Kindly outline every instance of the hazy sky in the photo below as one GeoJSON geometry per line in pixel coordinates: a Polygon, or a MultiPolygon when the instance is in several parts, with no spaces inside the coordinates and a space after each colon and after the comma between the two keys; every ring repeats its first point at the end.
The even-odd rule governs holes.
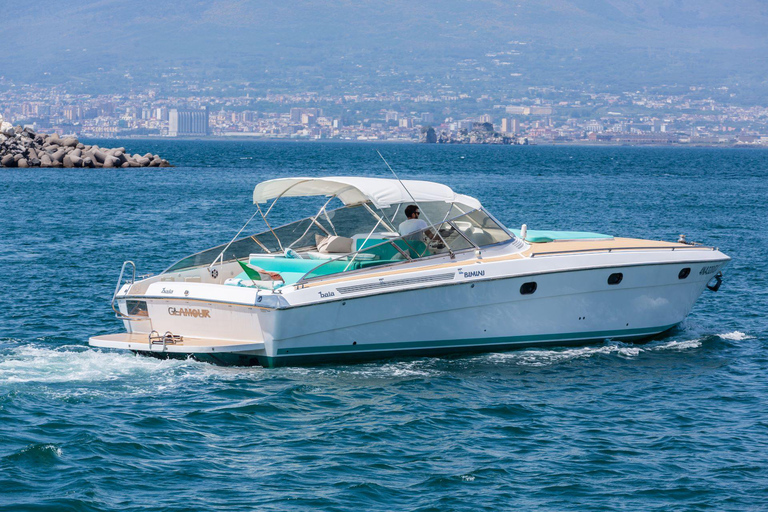
{"type": "Polygon", "coordinates": [[[317,83],[340,89],[364,82],[370,87],[391,87],[414,80],[428,88],[443,83],[471,81],[471,72],[485,77],[485,82],[511,86],[574,84],[633,87],[642,84],[679,83],[763,87],[768,71],[768,2],[745,0],[733,2],[713,1],[554,0],[392,1],[211,1],[201,2],[129,0],[12,2],[3,0],[2,39],[14,42],[0,53],[0,76],[15,80],[52,83],[109,80],[120,86],[120,77],[147,80],[175,68],[175,72],[208,80],[243,79],[300,88],[317,83]]]}

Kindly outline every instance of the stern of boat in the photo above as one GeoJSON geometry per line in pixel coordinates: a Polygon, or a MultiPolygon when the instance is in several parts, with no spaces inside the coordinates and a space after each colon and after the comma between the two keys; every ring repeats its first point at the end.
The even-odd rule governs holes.
{"type": "Polygon", "coordinates": [[[152,276],[137,280],[133,262],[124,262],[112,301],[112,307],[117,318],[122,321],[126,332],[90,337],[89,344],[94,347],[127,350],[157,357],[178,358],[192,357],[221,364],[233,364],[242,365],[257,364],[268,356],[267,341],[264,326],[270,324],[273,312],[281,301],[272,291],[221,285],[215,282],[204,282],[200,275],[174,276],[152,276]]]}

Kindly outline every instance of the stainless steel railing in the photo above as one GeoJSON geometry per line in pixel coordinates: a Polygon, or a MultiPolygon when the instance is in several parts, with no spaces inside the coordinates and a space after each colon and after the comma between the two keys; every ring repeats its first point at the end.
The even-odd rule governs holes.
{"type": "Polygon", "coordinates": [[[116,306],[116,301],[117,295],[123,285],[123,280],[126,268],[129,264],[132,268],[131,281],[128,283],[132,285],[136,282],[136,264],[129,260],[123,262],[117,283],[111,302],[111,306],[116,315],[116,317],[125,320],[142,321],[149,320],[149,316],[127,315],[121,312],[116,306]]]}
{"type": "Polygon", "coordinates": [[[707,250],[716,251],[718,248],[698,245],[685,247],[678,246],[672,247],[636,246],[623,246],[608,248],[597,248],[575,249],[556,251],[548,251],[537,253],[533,253],[529,256],[532,258],[537,257],[542,257],[554,255],[560,255],[572,253],[605,252],[612,253],[610,252],[622,251],[669,250],[673,251],[678,250],[707,250]]]}

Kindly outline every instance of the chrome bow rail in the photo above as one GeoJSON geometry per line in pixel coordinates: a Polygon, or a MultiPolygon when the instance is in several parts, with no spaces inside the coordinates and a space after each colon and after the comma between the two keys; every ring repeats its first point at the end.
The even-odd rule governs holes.
{"type": "Polygon", "coordinates": [[[545,251],[537,253],[535,252],[530,255],[531,258],[537,257],[538,258],[547,256],[569,254],[576,253],[605,252],[609,253],[623,251],[651,251],[668,250],[672,251],[679,250],[708,250],[715,251],[719,248],[699,245],[690,245],[685,247],[675,246],[676,247],[662,246],[620,246],[607,248],[603,247],[580,249],[572,249],[557,251],[545,251]]]}

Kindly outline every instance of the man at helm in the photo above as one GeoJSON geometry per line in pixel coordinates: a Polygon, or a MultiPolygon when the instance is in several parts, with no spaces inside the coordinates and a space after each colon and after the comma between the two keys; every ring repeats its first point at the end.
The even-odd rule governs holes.
{"type": "Polygon", "coordinates": [[[420,214],[419,207],[413,204],[406,207],[405,212],[406,220],[401,223],[398,228],[400,235],[404,236],[427,229],[424,233],[427,237],[431,239],[435,237],[435,234],[428,230],[428,226],[427,222],[419,218],[420,214]]]}

